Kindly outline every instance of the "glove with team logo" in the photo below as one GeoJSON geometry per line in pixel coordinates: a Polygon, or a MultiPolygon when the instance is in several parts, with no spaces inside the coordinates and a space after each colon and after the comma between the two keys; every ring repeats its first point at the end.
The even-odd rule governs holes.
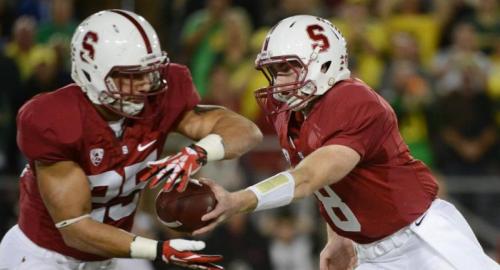
{"type": "MultiPolygon", "coordinates": [[[[181,239],[176,239],[172,240],[166,241],[158,246],[161,247],[161,257],[164,262],[192,269],[209,270],[223,270],[223,267],[213,263],[221,261],[223,257],[219,255],[205,255],[192,252],[200,250],[205,247],[205,243],[202,241],[193,241],[181,239]]],[[[158,254],[160,254],[159,250],[158,254]]]]}
{"type": "Polygon", "coordinates": [[[176,154],[157,161],[149,162],[148,163],[149,170],[148,170],[138,178],[142,182],[150,180],[149,188],[156,188],[166,177],[166,181],[163,190],[167,191],[171,191],[176,184],[178,184],[177,191],[182,192],[186,189],[188,183],[191,175],[192,175],[199,171],[201,167],[207,163],[207,153],[205,149],[195,144],[190,145],[190,146],[183,148],[180,152],[176,154]]]}

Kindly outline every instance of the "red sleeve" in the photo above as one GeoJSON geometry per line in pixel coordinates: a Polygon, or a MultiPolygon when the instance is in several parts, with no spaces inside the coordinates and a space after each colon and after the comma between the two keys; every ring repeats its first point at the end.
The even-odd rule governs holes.
{"type": "Polygon", "coordinates": [[[186,67],[185,71],[185,75],[183,83],[183,90],[186,94],[186,102],[185,111],[187,111],[193,109],[196,105],[200,103],[201,98],[192,80],[192,77],[190,71],[186,67]]]}
{"type": "Polygon", "coordinates": [[[172,63],[169,68],[167,76],[167,80],[168,86],[167,93],[163,102],[165,107],[170,109],[170,110],[174,109],[175,111],[180,110],[183,112],[188,111],[194,108],[199,103],[201,99],[192,80],[191,74],[189,70],[186,66],[181,65],[172,63]]]}
{"type": "Polygon", "coordinates": [[[193,82],[192,78],[191,73],[187,67],[182,65],[176,64],[172,64],[173,65],[171,68],[173,72],[170,77],[172,79],[176,81],[174,90],[177,101],[182,103],[183,111],[188,111],[194,108],[198,104],[200,103],[201,98],[193,82]]]}
{"type": "Polygon", "coordinates": [[[169,132],[172,127],[176,126],[186,112],[191,110],[199,103],[201,99],[192,81],[192,78],[189,69],[185,66],[173,63],[171,63],[168,70],[167,77],[168,89],[161,99],[161,104],[162,110],[159,115],[160,119],[159,121],[160,125],[165,131],[169,132]]]}
{"type": "Polygon", "coordinates": [[[74,154],[77,150],[74,150],[74,141],[71,137],[75,138],[76,128],[64,128],[63,123],[66,122],[64,118],[65,113],[59,113],[59,116],[51,114],[51,111],[44,110],[38,107],[36,102],[30,102],[21,108],[17,117],[17,143],[22,153],[30,160],[35,160],[47,162],[54,162],[68,160],[75,160],[74,154]],[[50,114],[54,117],[49,117],[50,114]]]}
{"type": "Polygon", "coordinates": [[[359,89],[352,89],[346,92],[344,97],[341,96],[337,97],[333,111],[325,124],[328,128],[323,141],[323,145],[331,145],[336,144],[348,146],[356,151],[360,154],[362,160],[374,155],[379,145],[381,145],[389,133],[391,123],[393,123],[391,115],[391,110],[386,103],[371,90],[359,89]]]}

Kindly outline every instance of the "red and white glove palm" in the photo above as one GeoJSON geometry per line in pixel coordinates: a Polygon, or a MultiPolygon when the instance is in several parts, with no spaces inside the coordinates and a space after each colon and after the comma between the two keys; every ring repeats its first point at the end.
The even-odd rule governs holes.
{"type": "Polygon", "coordinates": [[[205,243],[202,241],[193,241],[181,239],[175,239],[173,240],[166,241],[162,243],[161,257],[164,262],[192,269],[209,270],[223,270],[223,267],[214,263],[222,260],[224,258],[220,255],[210,255],[198,254],[191,251],[197,251],[205,248],[205,243]]]}
{"type": "Polygon", "coordinates": [[[177,191],[182,192],[186,189],[190,176],[194,174],[201,169],[201,167],[207,163],[207,152],[200,146],[194,144],[184,148],[180,152],[176,154],[157,161],[149,162],[148,163],[149,170],[140,176],[139,180],[142,182],[152,179],[149,185],[150,188],[154,188],[165,178],[167,179],[163,188],[164,191],[171,191],[176,183],[178,183],[177,191]]]}

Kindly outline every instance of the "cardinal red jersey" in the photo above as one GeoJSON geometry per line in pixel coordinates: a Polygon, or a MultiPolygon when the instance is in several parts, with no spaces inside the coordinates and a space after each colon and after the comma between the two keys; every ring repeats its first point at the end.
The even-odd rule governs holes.
{"type": "Polygon", "coordinates": [[[420,161],[413,158],[399,133],[395,113],[387,102],[360,80],[351,79],[340,82],[316,101],[306,119],[296,121],[294,112],[283,112],[269,117],[276,130],[286,158],[294,167],[302,159],[318,148],[328,145],[344,145],[357,151],[361,157],[359,164],[339,182],[322,188],[315,192],[321,214],[335,232],[359,243],[369,243],[385,237],[407,225],[424,213],[436,196],[437,184],[428,168],[420,161]]]}
{"type": "Polygon", "coordinates": [[[137,176],[146,166],[147,161],[156,160],[161,152],[168,134],[176,125],[184,113],[198,104],[200,98],[193,86],[191,76],[186,67],[171,63],[166,74],[168,88],[164,93],[152,98],[151,106],[146,106],[143,113],[145,117],[139,120],[125,119],[122,137],[118,139],[108,124],[98,113],[81,89],[74,83],[52,92],[39,95],[27,102],[21,109],[18,115],[18,144],[22,152],[29,159],[29,164],[22,174],[20,184],[20,209],[19,226],[29,239],[40,246],[77,259],[89,261],[105,259],[94,255],[82,252],[67,246],[45,207],[38,189],[34,161],[49,162],[72,161],[78,164],[87,175],[92,197],[91,219],[130,231],[140,192],[147,183],[140,183],[137,176]]]}

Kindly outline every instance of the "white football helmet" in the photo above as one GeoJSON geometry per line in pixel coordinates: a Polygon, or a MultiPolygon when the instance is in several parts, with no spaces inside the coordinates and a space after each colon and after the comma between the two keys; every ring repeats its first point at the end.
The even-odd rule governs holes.
{"type": "Polygon", "coordinates": [[[138,118],[140,113],[148,102],[149,96],[156,95],[166,90],[167,85],[164,74],[169,62],[166,53],[161,50],[159,39],[154,29],[143,17],[129,11],[115,9],[102,11],[94,14],[89,17],[80,24],[73,35],[71,43],[72,77],[94,104],[102,105],[118,114],[128,117],[138,118]],[[140,93],[134,93],[133,88],[122,92],[122,80],[129,80],[129,88],[133,87],[132,80],[139,77],[146,77],[151,87],[150,91],[144,91],[140,93]],[[112,77],[121,78],[116,84],[112,77]]]}
{"type": "Polygon", "coordinates": [[[339,31],[328,21],[319,17],[307,15],[297,15],[282,20],[270,30],[255,61],[256,68],[264,73],[269,82],[269,86],[256,90],[255,96],[266,113],[277,113],[288,110],[296,111],[304,108],[310,101],[326,92],[338,82],[350,78],[350,73],[347,56],[346,41],[339,31]],[[295,74],[295,81],[288,83],[276,83],[276,75],[279,69],[283,69],[283,65],[288,65],[287,69],[292,70],[295,74]]]}

